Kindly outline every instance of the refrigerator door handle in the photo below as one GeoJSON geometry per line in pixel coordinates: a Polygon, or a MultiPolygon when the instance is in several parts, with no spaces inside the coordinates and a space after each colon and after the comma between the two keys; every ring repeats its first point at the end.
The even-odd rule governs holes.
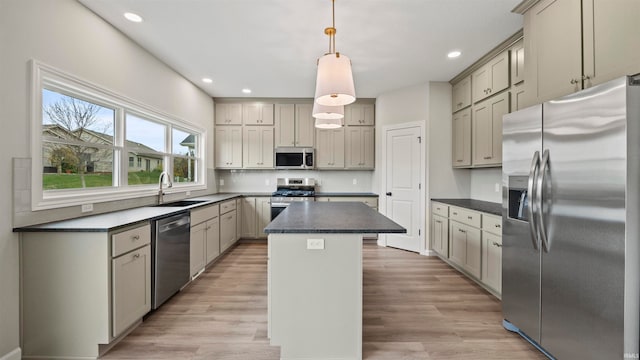
{"type": "Polygon", "coordinates": [[[536,201],[535,184],[537,180],[539,173],[540,159],[540,155],[539,151],[535,151],[532,161],[529,174],[528,183],[528,187],[527,191],[529,195],[528,205],[528,217],[533,245],[534,249],[538,251],[538,243],[539,241],[537,228],[536,223],[535,209],[536,201]]]}
{"type": "Polygon", "coordinates": [[[548,252],[550,251],[550,245],[549,240],[547,236],[544,222],[543,209],[543,198],[542,194],[543,190],[543,185],[545,181],[545,176],[546,172],[549,167],[549,149],[543,151],[543,154],[537,182],[536,196],[538,211],[537,213],[538,217],[538,221],[539,235],[542,241],[543,246],[545,251],[548,252]]]}

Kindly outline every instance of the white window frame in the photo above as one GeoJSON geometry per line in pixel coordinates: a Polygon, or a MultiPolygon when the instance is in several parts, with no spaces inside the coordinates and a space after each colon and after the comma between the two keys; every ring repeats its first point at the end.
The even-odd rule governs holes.
{"type": "Polygon", "coordinates": [[[125,147],[125,117],[127,113],[166,125],[167,133],[165,150],[170,152],[163,157],[164,170],[172,174],[171,137],[171,130],[174,126],[178,129],[196,134],[196,181],[187,183],[175,183],[172,188],[166,189],[167,193],[185,192],[206,189],[206,130],[125,96],[103,88],[92,83],[35,60],[31,60],[31,99],[30,103],[32,175],[31,206],[33,211],[92,203],[115,201],[125,199],[148,197],[157,195],[158,184],[127,185],[128,167],[128,154],[125,147]],[[113,187],[52,190],[43,191],[42,124],[42,92],[44,88],[59,92],[106,107],[115,109],[113,172],[113,187]]]}

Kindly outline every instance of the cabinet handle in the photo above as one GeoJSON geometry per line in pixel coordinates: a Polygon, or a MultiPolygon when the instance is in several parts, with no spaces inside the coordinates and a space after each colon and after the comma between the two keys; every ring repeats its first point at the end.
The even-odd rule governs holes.
{"type": "Polygon", "coordinates": [[[488,90],[489,93],[492,93],[492,89],[490,87],[488,90]]]}
{"type": "Polygon", "coordinates": [[[232,216],[230,216],[226,219],[229,220],[233,219],[232,218],[232,216]]]}
{"type": "Polygon", "coordinates": [[[497,247],[502,247],[502,245],[494,241],[492,244],[497,247]]]}
{"type": "Polygon", "coordinates": [[[570,82],[572,84],[578,84],[579,80],[575,79],[571,79],[570,82]]]}
{"type": "Polygon", "coordinates": [[[460,102],[456,105],[459,107],[461,107],[462,106],[462,102],[460,102]]]}
{"type": "Polygon", "coordinates": [[[501,228],[501,225],[497,224],[495,224],[496,229],[497,228],[501,228]]]}
{"type": "Polygon", "coordinates": [[[468,219],[471,220],[474,218],[472,216],[468,216],[468,219]]]}
{"type": "Polygon", "coordinates": [[[436,207],[437,210],[441,210],[441,208],[440,207],[436,207]]]}
{"type": "Polygon", "coordinates": [[[483,158],[486,160],[488,160],[492,158],[491,156],[487,156],[483,158]]]}
{"type": "Polygon", "coordinates": [[[457,229],[460,231],[458,232],[465,233],[466,233],[466,231],[461,229],[457,229]]]}
{"type": "Polygon", "coordinates": [[[456,160],[456,162],[463,162],[463,160],[456,160]]]}
{"type": "Polygon", "coordinates": [[[209,226],[205,228],[207,229],[205,230],[210,230],[211,228],[211,226],[209,226]]]}
{"type": "Polygon", "coordinates": [[[435,223],[438,223],[440,224],[443,223],[439,220],[435,220],[435,223]]]}
{"type": "Polygon", "coordinates": [[[134,235],[136,236],[132,236],[131,238],[134,242],[135,241],[140,239],[140,236],[138,235],[134,235]]]}
{"type": "Polygon", "coordinates": [[[138,253],[137,253],[133,255],[133,258],[136,259],[140,258],[140,254],[138,253]]]}
{"type": "Polygon", "coordinates": [[[457,212],[453,212],[453,215],[458,215],[458,213],[457,212]]]}
{"type": "Polygon", "coordinates": [[[587,81],[591,79],[591,76],[587,75],[583,75],[582,78],[584,81],[587,81]]]}

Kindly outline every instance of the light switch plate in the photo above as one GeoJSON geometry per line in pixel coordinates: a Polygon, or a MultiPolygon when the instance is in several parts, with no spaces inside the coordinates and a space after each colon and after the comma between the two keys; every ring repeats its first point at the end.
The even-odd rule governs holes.
{"type": "Polygon", "coordinates": [[[357,185],[357,180],[355,177],[352,182],[353,182],[353,185],[357,185]]]}
{"type": "Polygon", "coordinates": [[[224,186],[224,179],[219,179],[219,184],[220,186],[224,186]]]}
{"type": "Polygon", "coordinates": [[[495,183],[494,187],[494,191],[496,192],[500,192],[500,183],[495,183]]]}
{"type": "Polygon", "coordinates": [[[266,186],[270,185],[270,180],[269,179],[265,179],[265,184],[266,186]]]}
{"type": "Polygon", "coordinates": [[[81,208],[81,212],[89,212],[93,211],[93,204],[82,204],[81,208]]]}
{"type": "Polygon", "coordinates": [[[307,249],[312,250],[324,250],[324,239],[307,239],[307,249]]]}

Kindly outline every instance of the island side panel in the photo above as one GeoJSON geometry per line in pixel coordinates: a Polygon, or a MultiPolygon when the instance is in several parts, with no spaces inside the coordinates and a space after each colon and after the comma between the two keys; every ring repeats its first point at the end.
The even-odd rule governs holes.
{"type": "Polygon", "coordinates": [[[362,234],[313,234],[270,234],[268,239],[269,243],[269,313],[271,345],[281,346],[281,359],[362,359],[362,234]],[[307,239],[324,239],[324,249],[307,249],[307,239]]]}

